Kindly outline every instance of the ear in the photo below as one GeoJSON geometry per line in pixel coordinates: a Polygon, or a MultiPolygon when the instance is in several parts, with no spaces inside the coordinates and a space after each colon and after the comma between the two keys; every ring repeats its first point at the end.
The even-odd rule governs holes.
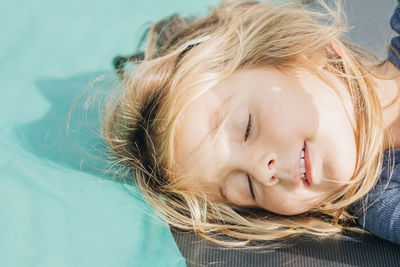
{"type": "Polygon", "coordinates": [[[330,44],[332,49],[333,49],[340,58],[343,58],[343,53],[342,49],[335,40],[331,40],[330,44]]]}
{"type": "Polygon", "coordinates": [[[343,58],[343,52],[341,47],[338,43],[338,42],[332,39],[330,42],[330,47],[331,45],[332,50],[327,49],[327,51],[325,48],[325,51],[320,53],[318,52],[314,53],[319,56],[318,57],[314,57],[314,62],[315,62],[318,69],[322,69],[327,65],[328,59],[328,58],[333,56],[334,57],[339,56],[337,57],[343,58]]]}

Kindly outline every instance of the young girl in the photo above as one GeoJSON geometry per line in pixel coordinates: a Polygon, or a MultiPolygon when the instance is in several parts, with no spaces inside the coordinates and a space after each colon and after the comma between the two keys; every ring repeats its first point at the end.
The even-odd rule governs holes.
{"type": "MultiPolygon", "coordinates": [[[[120,164],[134,171],[131,176],[147,200],[163,219],[175,227],[192,231],[212,241],[224,243],[222,236],[234,237],[225,242],[231,245],[242,245],[254,240],[270,241],[306,234],[316,236],[337,236],[344,230],[363,231],[353,223],[355,215],[366,229],[387,239],[400,243],[400,174],[392,169],[400,155],[400,133],[398,71],[390,61],[381,61],[340,37],[345,29],[340,5],[330,6],[320,0],[310,6],[297,0],[280,4],[252,1],[226,1],[203,18],[182,18],[175,15],[152,26],[147,35],[146,50],[129,57],[117,57],[114,63],[122,80],[120,87],[107,103],[104,125],[104,137],[112,151],[118,156],[120,164]],[[123,68],[126,61],[136,63],[133,68],[123,68]]],[[[391,47],[391,60],[397,61],[396,47],[391,47]]]]}

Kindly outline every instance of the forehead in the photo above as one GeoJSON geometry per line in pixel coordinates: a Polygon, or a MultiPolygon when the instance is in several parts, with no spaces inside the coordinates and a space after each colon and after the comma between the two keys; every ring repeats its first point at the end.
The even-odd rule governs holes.
{"type": "Polygon", "coordinates": [[[217,172],[223,165],[224,144],[214,137],[218,135],[219,126],[224,124],[224,122],[239,96],[237,92],[240,92],[241,86],[232,82],[231,76],[226,79],[196,98],[183,110],[179,116],[176,129],[175,140],[175,153],[176,171],[179,176],[183,175],[189,178],[194,178],[201,174],[202,184],[204,187],[211,188],[209,183],[213,183],[217,182],[215,178],[217,172]]]}
{"type": "Polygon", "coordinates": [[[201,183],[194,183],[198,187],[211,188],[221,182],[222,177],[220,177],[226,162],[226,157],[229,153],[229,147],[224,137],[218,132],[220,123],[223,130],[225,120],[229,117],[232,110],[245,99],[249,96],[250,88],[258,88],[264,84],[266,78],[270,80],[269,71],[265,72],[265,69],[253,69],[244,71],[237,71],[195,99],[183,109],[178,118],[175,135],[175,142],[174,142],[176,170],[178,176],[184,176],[188,180],[191,188],[193,179],[201,178],[201,183]]]}
{"type": "MultiPolygon", "coordinates": [[[[175,136],[175,158],[178,175],[186,174],[194,168],[196,162],[203,161],[214,156],[211,152],[215,151],[215,144],[212,137],[215,136],[218,125],[228,117],[231,110],[239,100],[241,101],[250,87],[256,87],[263,83],[259,79],[265,79],[265,70],[253,69],[252,70],[240,71],[235,72],[219,83],[195,99],[183,109],[178,118],[175,136]]],[[[211,166],[206,166],[209,171],[211,166]]]]}

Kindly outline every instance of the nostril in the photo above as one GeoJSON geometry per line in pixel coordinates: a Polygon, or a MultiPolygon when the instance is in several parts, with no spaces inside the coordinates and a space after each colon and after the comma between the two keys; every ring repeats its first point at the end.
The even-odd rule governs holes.
{"type": "Polygon", "coordinates": [[[275,160],[270,160],[268,164],[269,169],[271,166],[272,165],[275,163],[275,160]]]}
{"type": "Polygon", "coordinates": [[[279,179],[274,176],[271,176],[265,183],[265,185],[272,186],[278,183],[279,181],[279,179]]]}

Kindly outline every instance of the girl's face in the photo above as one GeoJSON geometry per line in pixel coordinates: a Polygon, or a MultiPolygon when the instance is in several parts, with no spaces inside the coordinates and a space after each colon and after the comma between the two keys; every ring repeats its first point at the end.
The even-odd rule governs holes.
{"type": "Polygon", "coordinates": [[[258,68],[234,73],[222,82],[196,99],[184,109],[178,122],[176,140],[176,156],[178,174],[184,175],[193,172],[200,175],[190,180],[189,189],[204,192],[214,201],[231,203],[240,206],[257,206],[278,214],[291,215],[298,214],[309,210],[344,188],[346,182],[352,177],[356,162],[356,146],[354,133],[351,124],[353,113],[351,102],[345,85],[331,73],[324,72],[324,81],[309,72],[304,70],[289,74],[273,68],[258,68]],[[305,151],[305,160],[302,159],[302,151],[305,151]],[[301,178],[303,172],[306,178],[301,178]]]}

